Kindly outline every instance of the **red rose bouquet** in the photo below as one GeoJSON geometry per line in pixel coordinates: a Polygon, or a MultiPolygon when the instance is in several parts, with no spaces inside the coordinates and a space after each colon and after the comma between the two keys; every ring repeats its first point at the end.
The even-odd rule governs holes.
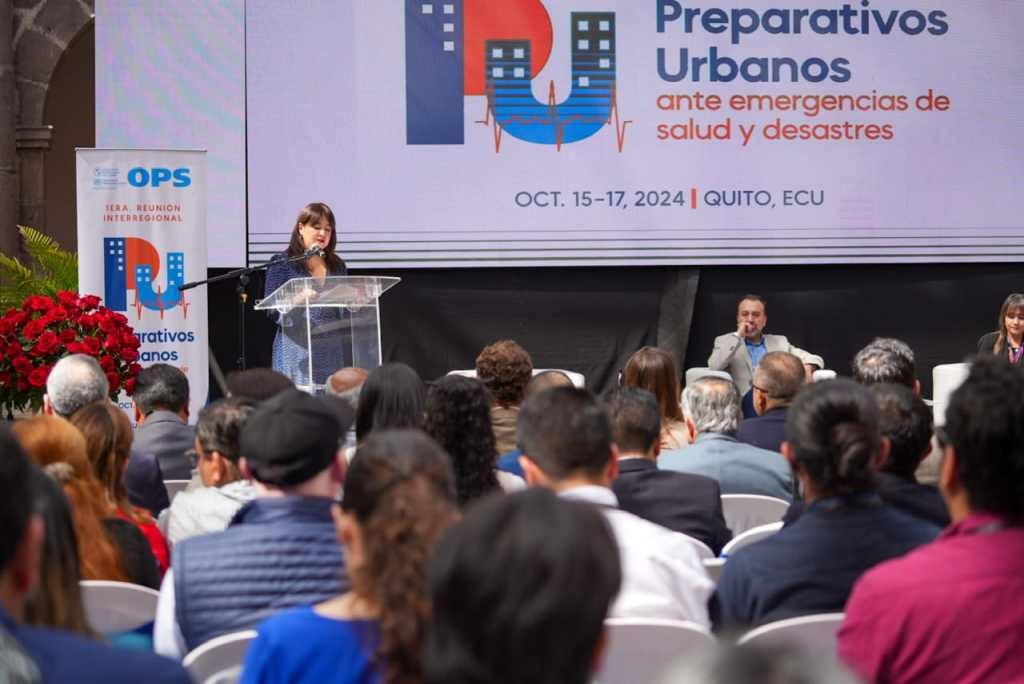
{"type": "Polygon", "coordinates": [[[6,414],[27,408],[38,410],[42,407],[47,377],[54,364],[66,354],[81,353],[95,357],[107,375],[113,399],[123,389],[130,394],[134,391],[135,377],[142,368],[138,363],[140,343],[126,317],[101,306],[99,297],[62,291],[54,298],[38,295],[28,296],[20,309],[9,309],[0,320],[0,407],[6,414]]]}

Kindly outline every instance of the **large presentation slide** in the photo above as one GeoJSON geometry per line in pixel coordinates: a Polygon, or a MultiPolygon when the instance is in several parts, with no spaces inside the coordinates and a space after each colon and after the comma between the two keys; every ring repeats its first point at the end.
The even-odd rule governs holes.
{"type": "MultiPolygon", "coordinates": [[[[1024,258],[1024,220],[1014,202],[1024,179],[1024,80],[1022,76],[1024,3],[1001,0],[796,0],[770,3],[745,0],[409,0],[282,3],[275,0],[249,0],[244,4],[247,259],[261,261],[284,247],[298,210],[310,200],[331,203],[339,219],[339,248],[352,267],[367,267],[1009,261],[1024,258]]],[[[210,198],[217,193],[216,169],[211,165],[210,198]]]]}

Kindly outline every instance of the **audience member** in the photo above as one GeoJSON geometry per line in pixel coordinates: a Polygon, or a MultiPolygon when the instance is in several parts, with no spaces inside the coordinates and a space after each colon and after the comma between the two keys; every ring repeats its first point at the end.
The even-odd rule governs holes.
{"type": "Polygon", "coordinates": [[[139,651],[117,650],[74,634],[57,630],[18,625],[24,617],[26,603],[39,582],[40,556],[44,542],[44,523],[35,512],[36,494],[33,488],[32,468],[22,450],[5,426],[0,426],[0,530],[0,587],[0,630],[4,635],[0,642],[13,640],[14,644],[0,645],[4,668],[14,669],[30,681],[37,677],[41,682],[75,682],[81,684],[133,684],[140,682],[188,684],[190,677],[178,663],[139,651]]]}
{"type": "Polygon", "coordinates": [[[109,383],[104,372],[95,358],[84,354],[73,354],[61,358],[54,366],[47,377],[44,399],[44,411],[67,419],[83,406],[109,397],[109,383]]]}
{"type": "Polygon", "coordinates": [[[663,452],[657,462],[662,469],[708,476],[719,482],[723,494],[750,494],[770,496],[791,501],[796,490],[790,466],[779,452],[770,451],[739,442],[735,437],[740,421],[740,399],[733,382],[719,378],[705,377],[687,387],[683,393],[683,409],[690,445],[686,449],[663,452]]]}
{"type": "Polygon", "coordinates": [[[528,352],[512,340],[500,340],[484,348],[477,357],[475,364],[478,379],[483,383],[490,393],[493,401],[491,418],[498,454],[505,454],[516,448],[516,430],[519,408],[524,398],[525,389],[532,376],[533,366],[532,360],[528,352]]]}
{"type": "Polygon", "coordinates": [[[839,655],[869,681],[902,682],[1001,682],[1024,681],[1024,605],[1019,600],[1024,591],[1024,369],[1009,366],[1002,357],[978,358],[965,381],[953,394],[947,409],[940,487],[954,523],[935,542],[868,572],[855,586],[839,636],[839,655]]]}
{"type": "Polygon", "coordinates": [[[657,400],[648,390],[620,386],[603,395],[603,403],[608,411],[612,427],[612,438],[618,449],[619,473],[611,485],[621,509],[701,541],[717,555],[732,536],[724,521],[719,483],[709,477],[662,470],[657,467],[657,457],[660,452],[660,412],[657,400]]]}
{"type": "Polygon", "coordinates": [[[80,583],[82,579],[80,569],[79,546],[68,501],[57,482],[42,472],[34,469],[33,476],[33,487],[37,498],[35,510],[43,520],[44,528],[39,574],[39,586],[25,604],[24,624],[63,630],[93,637],[94,633],[87,620],[82,599],[80,583]]]}
{"type": "Polygon", "coordinates": [[[618,501],[610,487],[618,472],[617,448],[612,440],[611,426],[606,412],[588,392],[582,389],[558,387],[534,395],[524,403],[519,418],[518,441],[522,454],[520,458],[528,484],[546,486],[567,499],[589,502],[599,507],[607,518],[618,544],[623,575],[622,589],[612,609],[612,616],[680,619],[708,625],[706,601],[713,587],[702,565],[697,543],[691,538],[664,528],[618,508],[618,501]]]}
{"type": "MultiPolygon", "coordinates": [[[[541,392],[554,387],[573,387],[573,382],[564,372],[556,370],[549,370],[538,373],[530,379],[524,392],[524,400],[541,392]]],[[[520,452],[518,447],[501,455],[498,460],[497,467],[500,472],[508,473],[523,479],[525,475],[519,463],[520,452]]]]}
{"type": "Polygon", "coordinates": [[[584,684],[593,680],[605,646],[604,620],[623,580],[615,540],[607,522],[593,507],[559,498],[538,488],[504,497],[495,497],[480,503],[443,537],[428,572],[433,611],[425,653],[426,682],[430,684],[584,684]]]}
{"type": "Polygon", "coordinates": [[[1011,365],[1020,365],[1024,354],[1024,294],[1018,293],[1011,293],[1004,302],[998,316],[997,330],[980,337],[977,347],[978,354],[991,354],[1004,357],[1011,365]]]}
{"type": "Polygon", "coordinates": [[[920,383],[916,376],[915,356],[911,348],[903,341],[893,338],[877,338],[856,353],[852,363],[854,380],[863,385],[883,384],[897,384],[907,386],[916,394],[920,395],[920,383]]]}
{"type": "Polygon", "coordinates": [[[294,382],[281,372],[268,368],[253,368],[237,371],[233,371],[228,374],[226,381],[228,396],[236,398],[249,400],[258,403],[270,398],[286,390],[295,388],[294,382]]]}
{"type": "Polygon", "coordinates": [[[787,352],[768,352],[761,360],[754,373],[753,386],[753,403],[756,416],[744,419],[740,424],[735,437],[740,442],[771,451],[780,452],[782,443],[785,439],[785,424],[788,408],[805,382],[805,369],[799,358],[787,352]]]}
{"type": "Polygon", "coordinates": [[[389,428],[418,428],[422,425],[425,396],[425,389],[422,381],[414,369],[403,363],[387,363],[370,372],[361,389],[355,424],[357,441],[360,443],[367,438],[372,431],[389,428]]]}
{"type": "Polygon", "coordinates": [[[348,472],[343,496],[333,514],[338,537],[345,549],[347,570],[352,580],[351,591],[314,606],[299,608],[275,616],[260,625],[257,638],[248,651],[242,683],[276,682],[379,681],[389,684],[423,681],[422,650],[430,612],[426,583],[427,563],[437,540],[456,516],[453,479],[447,456],[432,440],[416,430],[377,430],[361,444],[348,472]]]}
{"type": "Polygon", "coordinates": [[[134,443],[134,451],[138,453],[149,453],[156,456],[164,478],[171,480],[191,480],[194,465],[185,454],[194,447],[195,430],[187,424],[189,413],[189,387],[187,377],[179,368],[163,363],[157,363],[141,370],[137,376],[133,398],[137,427],[134,443]]]}
{"type": "Polygon", "coordinates": [[[342,430],[334,411],[321,400],[293,388],[264,401],[251,413],[241,432],[239,448],[241,475],[257,482],[257,497],[238,511],[226,531],[186,539],[175,546],[173,569],[164,576],[153,638],[158,653],[179,657],[216,636],[251,628],[278,610],[323,601],[349,588],[341,549],[335,536],[330,506],[343,481],[346,463],[338,448],[342,430]]]}
{"type": "Polygon", "coordinates": [[[457,375],[447,375],[435,382],[427,392],[424,429],[449,455],[454,470],[456,491],[459,506],[464,507],[472,501],[500,490],[498,477],[495,470],[496,450],[490,419],[490,404],[486,389],[478,380],[457,375]]]}
{"type": "Polygon", "coordinates": [[[155,519],[170,506],[170,501],[159,462],[155,454],[143,452],[133,449],[121,478],[131,504],[146,509],[155,519]]]}
{"type": "Polygon", "coordinates": [[[787,420],[788,441],[782,447],[802,484],[808,506],[801,518],[767,539],[734,552],[725,565],[712,604],[712,616],[718,628],[742,628],[801,615],[842,611],[855,581],[864,572],[878,563],[898,556],[935,538],[940,528],[885,505],[875,490],[875,471],[887,453],[878,432],[878,406],[867,389],[851,381],[841,379],[812,384],[796,396],[787,420]]]}
{"type": "Polygon", "coordinates": [[[180,492],[175,498],[167,514],[165,525],[168,540],[172,545],[189,537],[225,530],[238,510],[256,496],[256,490],[252,482],[243,477],[239,469],[239,438],[245,422],[254,408],[250,400],[231,397],[214,402],[200,412],[196,427],[195,449],[197,453],[199,474],[204,486],[180,492]]]}
{"type": "Polygon", "coordinates": [[[654,347],[644,347],[630,356],[622,373],[620,385],[644,389],[654,395],[659,406],[661,427],[658,447],[662,450],[679,449],[686,446],[686,434],[682,411],[680,404],[679,375],[675,361],[670,353],[654,347]]]}
{"type": "Polygon", "coordinates": [[[805,366],[805,372],[808,379],[815,369],[825,368],[822,358],[792,345],[785,336],[763,333],[767,324],[766,301],[760,295],[748,294],[739,301],[737,307],[737,330],[717,337],[714,341],[714,347],[707,364],[711,369],[728,371],[741,395],[746,395],[751,389],[753,382],[753,373],[767,352],[782,351],[796,355],[805,366]]]}
{"type": "Polygon", "coordinates": [[[130,504],[121,476],[130,457],[133,435],[131,425],[126,415],[109,401],[105,400],[84,406],[71,417],[71,421],[85,437],[88,457],[93,470],[114,509],[114,515],[135,525],[146,538],[159,566],[161,575],[169,568],[169,551],[166,540],[149,512],[130,504]]]}
{"type": "Polygon", "coordinates": [[[114,507],[96,476],[89,460],[86,440],[72,424],[62,418],[44,415],[15,422],[13,432],[34,463],[45,470],[61,487],[70,504],[75,537],[82,542],[79,546],[82,579],[124,581],[154,588],[159,586],[159,571],[156,559],[143,533],[130,522],[116,517],[114,507]]]}
{"type": "Polygon", "coordinates": [[[354,409],[358,407],[360,392],[369,374],[365,369],[353,367],[346,367],[337,371],[328,378],[325,387],[327,393],[348,400],[354,409]]]}

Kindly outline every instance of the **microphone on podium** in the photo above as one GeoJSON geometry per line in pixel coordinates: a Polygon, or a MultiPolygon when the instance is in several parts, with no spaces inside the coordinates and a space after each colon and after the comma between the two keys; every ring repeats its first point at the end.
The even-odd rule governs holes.
{"type": "Polygon", "coordinates": [[[313,245],[304,252],[303,257],[305,260],[314,256],[325,257],[326,253],[324,249],[318,245],[313,245]]]}

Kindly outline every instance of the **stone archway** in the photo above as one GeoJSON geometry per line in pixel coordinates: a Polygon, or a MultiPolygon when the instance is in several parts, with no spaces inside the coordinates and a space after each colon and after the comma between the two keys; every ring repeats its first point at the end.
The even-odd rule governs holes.
{"type": "MultiPolygon", "coordinates": [[[[0,0],[0,36],[5,29],[7,7],[13,9],[10,18],[10,48],[0,48],[0,99],[8,99],[9,81],[5,83],[4,60],[6,49],[13,53],[13,67],[16,113],[14,122],[0,110],[0,139],[14,140],[16,149],[17,207],[14,217],[17,223],[27,224],[45,230],[47,226],[45,204],[45,160],[52,141],[52,129],[44,119],[47,93],[55,70],[62,57],[77,35],[93,21],[94,0],[0,0]]],[[[10,207],[0,207],[0,249],[9,253],[17,249],[17,239],[14,227],[9,225],[10,207]]],[[[0,147],[0,177],[6,172],[4,150],[0,147]]],[[[5,204],[4,192],[0,192],[0,205],[5,204]]]]}

